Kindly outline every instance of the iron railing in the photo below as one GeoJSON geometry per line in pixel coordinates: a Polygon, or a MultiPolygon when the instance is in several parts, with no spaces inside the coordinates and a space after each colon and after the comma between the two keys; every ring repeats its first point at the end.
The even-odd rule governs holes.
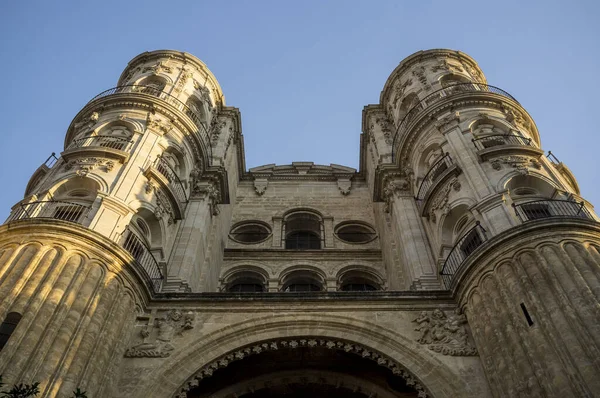
{"type": "Polygon", "coordinates": [[[56,201],[39,201],[19,204],[8,217],[7,222],[23,219],[36,218],[48,218],[55,219],[77,223],[81,223],[86,216],[90,209],[90,207],[82,204],[62,201],[56,201]]]}
{"type": "Polygon", "coordinates": [[[497,87],[479,83],[460,83],[437,90],[425,97],[421,100],[408,111],[399,124],[396,130],[392,144],[392,161],[395,161],[396,147],[398,143],[398,138],[408,125],[420,112],[436,102],[454,95],[472,92],[486,92],[496,94],[510,99],[518,103],[518,102],[515,98],[505,91],[497,87]]]}
{"type": "Polygon", "coordinates": [[[514,134],[501,134],[496,135],[490,135],[478,138],[472,139],[472,141],[477,150],[481,150],[496,146],[507,145],[531,146],[531,138],[526,138],[522,136],[514,134]]]}
{"type": "Polygon", "coordinates": [[[177,174],[171,167],[166,160],[159,156],[155,161],[153,167],[162,174],[169,183],[169,187],[179,201],[185,203],[188,199],[186,191],[183,184],[177,175],[177,174]]]}
{"type": "Polygon", "coordinates": [[[443,265],[440,274],[447,289],[451,288],[455,274],[459,271],[462,265],[469,256],[472,253],[487,240],[486,231],[478,221],[475,226],[463,235],[456,243],[450,252],[443,265]]]}
{"type": "Polygon", "coordinates": [[[516,204],[513,203],[514,210],[522,222],[554,217],[577,218],[594,219],[584,205],[584,202],[577,202],[566,200],[547,199],[549,200],[539,200],[516,204]]]}
{"type": "Polygon", "coordinates": [[[550,151],[548,151],[547,157],[555,166],[559,166],[561,163],[555,155],[550,151]]]}
{"type": "Polygon", "coordinates": [[[146,243],[127,227],[124,232],[124,235],[122,247],[129,252],[152,282],[153,287],[155,291],[159,291],[160,289],[163,278],[163,274],[158,263],[146,243]]]}
{"type": "Polygon", "coordinates": [[[58,158],[54,155],[56,155],[53,151],[51,154],[46,160],[43,164],[45,166],[50,169],[51,168],[55,165],[58,160],[58,158]]]}
{"type": "Polygon", "coordinates": [[[425,197],[431,188],[443,173],[445,171],[450,168],[453,164],[452,160],[448,152],[432,166],[423,179],[421,183],[417,194],[415,198],[420,203],[425,197]]]}
{"type": "Polygon", "coordinates": [[[162,90],[152,86],[136,85],[122,85],[106,90],[92,98],[88,103],[100,98],[116,94],[125,93],[145,94],[160,98],[174,106],[188,116],[200,130],[201,137],[205,142],[205,146],[208,153],[208,157],[211,158],[212,154],[211,143],[207,126],[202,119],[202,115],[188,107],[186,104],[175,97],[162,90]]]}
{"type": "Polygon", "coordinates": [[[122,137],[99,135],[97,136],[92,136],[73,140],[67,149],[72,149],[84,147],[101,147],[119,150],[122,151],[126,151],[128,146],[132,141],[128,139],[122,137]]]}

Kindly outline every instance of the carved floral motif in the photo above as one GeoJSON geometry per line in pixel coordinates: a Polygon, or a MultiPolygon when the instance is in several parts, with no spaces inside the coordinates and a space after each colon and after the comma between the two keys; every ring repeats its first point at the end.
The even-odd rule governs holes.
{"type": "Polygon", "coordinates": [[[214,216],[218,215],[220,211],[217,205],[221,203],[221,196],[220,191],[217,187],[217,183],[214,181],[196,181],[192,189],[192,196],[199,197],[204,200],[208,200],[211,213],[214,216]]]}
{"type": "Polygon", "coordinates": [[[463,68],[460,66],[449,63],[447,59],[442,59],[439,63],[434,65],[431,67],[431,71],[435,73],[441,70],[445,71],[454,72],[463,72],[463,68]]]}
{"type": "Polygon", "coordinates": [[[466,317],[458,307],[452,315],[448,316],[442,311],[439,308],[431,312],[423,311],[420,314],[413,322],[417,323],[416,331],[420,332],[420,336],[417,340],[420,344],[425,345],[431,350],[445,355],[458,356],[473,356],[477,355],[477,350],[470,342],[466,327],[467,323],[466,317]]]}
{"type": "Polygon", "coordinates": [[[151,358],[161,358],[168,357],[174,349],[172,342],[174,336],[181,336],[185,330],[194,329],[195,314],[191,311],[184,314],[179,310],[171,310],[163,317],[156,318],[153,326],[149,328],[145,328],[140,331],[142,342],[131,347],[126,350],[124,356],[132,358],[146,357],[151,358]]]}
{"type": "Polygon", "coordinates": [[[256,178],[254,181],[254,189],[256,193],[258,196],[262,196],[266,191],[268,186],[268,180],[264,178],[256,178]]]}
{"type": "Polygon", "coordinates": [[[412,75],[416,77],[423,86],[428,86],[427,78],[425,74],[425,67],[423,66],[418,66],[412,71],[412,75]]]}
{"type": "Polygon", "coordinates": [[[299,338],[295,339],[288,339],[268,341],[245,347],[229,353],[207,364],[199,371],[181,388],[180,393],[175,397],[180,398],[187,398],[187,392],[198,386],[201,380],[211,377],[216,370],[229,366],[232,362],[265,352],[275,351],[282,349],[295,349],[305,347],[321,347],[333,350],[337,350],[355,354],[375,362],[380,366],[383,366],[391,370],[393,374],[397,375],[403,378],[407,385],[415,389],[418,393],[418,398],[427,398],[429,395],[421,383],[411,374],[399,364],[385,355],[358,344],[345,341],[326,338],[299,338]]]}
{"type": "Polygon", "coordinates": [[[454,121],[460,122],[460,112],[456,111],[437,120],[435,124],[436,128],[440,130],[445,130],[445,127],[454,121]]]}

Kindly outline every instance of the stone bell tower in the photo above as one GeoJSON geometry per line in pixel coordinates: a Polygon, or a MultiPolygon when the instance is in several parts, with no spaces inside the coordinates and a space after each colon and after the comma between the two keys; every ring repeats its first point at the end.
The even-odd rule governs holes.
{"type": "Polygon", "coordinates": [[[363,143],[366,155],[363,159],[376,199],[383,202],[383,221],[391,237],[383,249],[391,268],[406,276],[406,289],[449,289],[467,317],[494,396],[592,396],[600,390],[598,354],[600,347],[599,283],[600,229],[590,204],[580,197],[576,180],[567,167],[542,150],[539,132],[532,118],[515,98],[502,89],[489,85],[476,62],[464,53],[447,50],[419,51],[403,60],[388,79],[382,92],[380,104],[366,107],[363,116],[363,143]]]}
{"type": "Polygon", "coordinates": [[[25,198],[14,206],[6,224],[0,227],[0,318],[18,324],[7,346],[0,351],[0,372],[7,383],[40,381],[42,397],[64,396],[79,387],[91,396],[103,396],[103,390],[115,376],[115,365],[121,358],[136,314],[143,313],[144,304],[158,292],[215,291],[222,254],[222,242],[229,229],[228,205],[230,181],[237,181],[239,164],[236,147],[241,144],[238,111],[225,106],[224,97],[217,81],[204,63],[187,53],[165,50],[143,53],[130,62],[120,78],[117,87],[102,92],[88,102],[73,120],[66,133],[64,149],[58,157],[54,154],[33,175],[26,189],[25,198]]]}

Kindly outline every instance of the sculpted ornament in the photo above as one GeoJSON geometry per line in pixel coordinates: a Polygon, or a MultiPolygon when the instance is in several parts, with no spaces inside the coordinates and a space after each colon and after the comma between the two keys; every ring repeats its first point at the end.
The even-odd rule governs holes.
{"type": "Polygon", "coordinates": [[[452,315],[448,316],[442,311],[438,309],[431,312],[423,311],[420,314],[413,322],[417,323],[416,331],[420,332],[420,336],[417,340],[420,344],[425,345],[431,350],[445,355],[458,356],[473,356],[477,355],[477,349],[470,343],[466,328],[467,322],[466,317],[458,307],[452,315]]]}
{"type": "Polygon", "coordinates": [[[114,162],[111,160],[100,158],[80,158],[72,160],[65,164],[65,170],[76,169],[76,174],[83,177],[93,170],[101,166],[105,172],[109,172],[113,170],[114,166],[114,162]]]}
{"type": "Polygon", "coordinates": [[[410,180],[406,177],[395,179],[389,179],[385,185],[383,191],[383,196],[385,203],[384,210],[388,214],[391,210],[394,196],[402,192],[409,193],[410,187],[410,180]]]}
{"type": "Polygon", "coordinates": [[[268,180],[265,178],[255,178],[254,183],[254,189],[255,191],[258,196],[262,196],[266,191],[268,186],[268,180]]]}
{"type": "Polygon", "coordinates": [[[425,67],[422,66],[418,66],[412,71],[412,75],[416,77],[423,86],[427,87],[428,85],[427,78],[425,74],[425,67]]]}
{"type": "Polygon", "coordinates": [[[392,101],[392,104],[393,108],[396,108],[398,103],[403,96],[407,88],[411,86],[413,82],[413,80],[409,78],[404,83],[400,83],[399,79],[394,88],[394,97],[392,101]]]}
{"type": "Polygon", "coordinates": [[[123,356],[133,358],[145,357],[152,358],[161,358],[168,357],[174,349],[172,342],[174,336],[181,336],[184,331],[194,328],[195,315],[191,310],[184,315],[180,310],[171,310],[163,317],[155,319],[155,323],[150,329],[146,328],[142,329],[140,333],[142,338],[142,342],[127,349],[123,356]]]}
{"type": "Polygon", "coordinates": [[[85,118],[81,121],[74,124],[74,130],[76,134],[80,134],[88,131],[94,126],[95,126],[98,120],[100,115],[99,112],[95,111],[88,116],[90,117],[85,118]]]}
{"type": "Polygon", "coordinates": [[[208,200],[211,213],[214,216],[218,215],[220,212],[218,205],[221,201],[220,197],[221,197],[219,189],[216,187],[217,183],[212,181],[196,181],[192,189],[192,196],[199,197],[204,200],[208,200]]]}
{"type": "Polygon", "coordinates": [[[460,66],[452,64],[449,63],[447,59],[443,59],[437,64],[431,67],[431,71],[435,73],[441,70],[445,71],[456,72],[463,72],[463,70],[460,66]]]}
{"type": "Polygon", "coordinates": [[[234,362],[257,354],[284,349],[296,349],[304,347],[322,347],[331,350],[341,351],[354,354],[374,362],[378,365],[390,369],[394,375],[402,377],[405,381],[407,385],[415,389],[418,393],[418,398],[426,398],[430,396],[421,383],[410,373],[399,364],[385,355],[356,343],[326,338],[308,338],[303,338],[274,340],[266,341],[239,349],[222,356],[209,363],[202,368],[181,388],[177,398],[187,398],[187,392],[198,386],[201,380],[211,377],[216,370],[227,367],[234,362]]]}
{"type": "Polygon", "coordinates": [[[210,90],[206,87],[202,85],[198,82],[194,80],[193,85],[194,83],[194,88],[199,91],[200,97],[203,101],[207,103],[212,109],[212,102],[210,98],[210,90]]]}
{"type": "Polygon", "coordinates": [[[153,113],[149,112],[147,116],[146,127],[150,128],[159,133],[164,134],[168,133],[174,128],[171,124],[156,116],[153,113]]]}
{"type": "Polygon", "coordinates": [[[459,192],[461,188],[460,182],[455,178],[448,182],[440,192],[433,200],[429,212],[429,217],[432,222],[435,223],[437,218],[434,212],[437,210],[442,209],[442,214],[445,215],[449,213],[450,209],[448,205],[449,195],[451,190],[459,192]]]}
{"type": "Polygon", "coordinates": [[[147,66],[143,68],[142,73],[145,73],[149,71],[156,75],[162,72],[167,73],[172,73],[172,68],[161,61],[158,61],[157,63],[151,66],[147,66]]]}
{"type": "Polygon", "coordinates": [[[338,178],[337,181],[338,188],[343,196],[346,196],[350,194],[351,188],[351,180],[347,178],[338,178]]]}
{"type": "Polygon", "coordinates": [[[494,170],[502,170],[502,164],[508,165],[517,170],[520,174],[525,175],[529,175],[529,168],[531,167],[539,170],[541,168],[541,164],[535,159],[523,156],[509,156],[497,158],[489,162],[494,170]]]}
{"type": "Polygon", "coordinates": [[[441,131],[445,130],[446,126],[453,122],[453,121],[460,122],[460,112],[456,111],[437,120],[435,124],[436,129],[437,128],[441,131]]]}

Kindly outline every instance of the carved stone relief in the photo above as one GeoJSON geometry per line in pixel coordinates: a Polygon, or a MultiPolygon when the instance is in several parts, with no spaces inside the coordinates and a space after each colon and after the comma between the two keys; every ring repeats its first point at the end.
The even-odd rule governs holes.
{"type": "Polygon", "coordinates": [[[254,183],[254,189],[255,191],[258,196],[262,196],[266,191],[268,186],[268,180],[265,178],[255,178],[254,183]]]}
{"type": "Polygon", "coordinates": [[[393,197],[402,193],[406,195],[410,195],[410,179],[406,173],[395,173],[388,175],[384,181],[384,186],[382,194],[384,201],[385,201],[384,210],[386,213],[390,213],[393,203],[393,197]]]}
{"type": "Polygon", "coordinates": [[[428,86],[428,83],[427,78],[425,73],[426,71],[424,66],[418,66],[412,71],[412,75],[417,78],[422,85],[426,87],[428,86]]]}
{"type": "Polygon", "coordinates": [[[156,197],[156,204],[155,215],[158,219],[162,219],[163,217],[167,217],[167,224],[170,225],[174,224],[175,214],[170,201],[167,196],[157,184],[153,180],[148,180],[146,184],[145,191],[148,194],[155,193],[156,197]]]}
{"type": "Polygon", "coordinates": [[[147,116],[147,120],[146,127],[150,128],[159,133],[164,134],[169,133],[173,128],[172,124],[163,120],[159,117],[154,115],[153,113],[149,112],[147,116]]]}
{"type": "Polygon", "coordinates": [[[145,73],[149,71],[156,75],[162,72],[167,73],[172,73],[172,67],[168,66],[164,63],[162,61],[158,61],[155,65],[147,66],[142,69],[142,73],[145,73]]]}
{"type": "Polygon", "coordinates": [[[193,197],[201,198],[203,200],[208,200],[211,213],[214,216],[218,215],[220,211],[217,204],[221,203],[221,196],[220,191],[217,187],[217,183],[214,181],[196,181],[193,186],[191,193],[193,197]]]}
{"type": "Polygon", "coordinates": [[[458,356],[473,356],[477,355],[477,350],[470,341],[466,327],[467,323],[466,317],[458,307],[451,316],[447,316],[440,308],[430,312],[422,311],[419,316],[413,320],[418,326],[414,329],[420,333],[417,342],[428,347],[432,351],[445,355],[458,356]]]}
{"type": "Polygon", "coordinates": [[[399,79],[397,82],[394,88],[394,96],[392,101],[391,102],[393,108],[396,109],[400,100],[402,99],[407,88],[411,86],[413,82],[413,80],[409,78],[405,82],[401,83],[399,79]]]}
{"type": "Polygon", "coordinates": [[[78,122],[74,124],[73,128],[76,136],[77,135],[87,132],[93,128],[97,123],[99,119],[100,113],[94,110],[89,116],[78,122]]]}
{"type": "Polygon", "coordinates": [[[351,180],[348,178],[338,178],[337,180],[337,184],[338,188],[343,196],[346,196],[350,194],[351,188],[351,180]]]}
{"type": "Polygon", "coordinates": [[[439,129],[442,133],[443,132],[445,131],[447,126],[453,122],[456,121],[456,122],[460,122],[460,112],[456,111],[439,119],[435,122],[435,127],[439,129]]]}
{"type": "Polygon", "coordinates": [[[201,99],[208,104],[211,108],[213,107],[212,102],[210,96],[210,90],[206,87],[202,85],[198,82],[194,80],[193,84],[195,89],[198,90],[201,99]]]}
{"type": "Polygon", "coordinates": [[[75,169],[77,175],[82,176],[86,176],[88,173],[97,168],[102,168],[104,172],[109,172],[113,170],[114,166],[114,161],[102,158],[91,157],[89,158],[80,158],[74,159],[66,163],[64,167],[66,171],[67,170],[75,169]]]}
{"type": "Polygon", "coordinates": [[[455,177],[444,186],[431,202],[432,203],[429,210],[428,216],[430,220],[435,224],[437,219],[435,212],[437,210],[442,209],[442,214],[445,215],[449,213],[450,209],[448,205],[449,196],[452,189],[458,193],[462,187],[460,183],[455,177]]]}
{"type": "Polygon", "coordinates": [[[146,327],[141,330],[140,334],[142,341],[126,350],[124,356],[132,358],[146,357],[151,358],[161,358],[168,357],[175,348],[172,343],[174,337],[182,335],[184,331],[194,328],[195,314],[191,311],[184,314],[179,310],[171,310],[161,317],[156,318],[153,325],[150,328],[146,327]]]}
{"type": "Polygon", "coordinates": [[[496,158],[490,161],[491,166],[495,170],[501,170],[503,164],[507,165],[517,170],[521,174],[525,175],[529,174],[530,168],[539,169],[542,167],[539,161],[530,157],[513,155],[512,156],[508,156],[496,158]]]}
{"type": "Polygon", "coordinates": [[[463,72],[463,68],[460,66],[449,63],[447,59],[442,59],[439,63],[434,65],[431,67],[431,71],[435,73],[441,70],[445,71],[454,72],[463,72]]]}

